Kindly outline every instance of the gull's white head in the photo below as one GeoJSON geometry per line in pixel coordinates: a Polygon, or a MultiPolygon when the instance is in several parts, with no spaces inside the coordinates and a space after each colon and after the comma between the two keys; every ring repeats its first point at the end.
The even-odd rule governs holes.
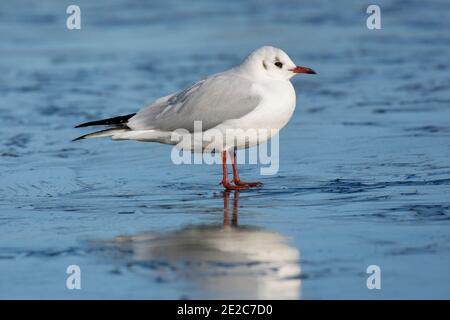
{"type": "Polygon", "coordinates": [[[316,72],[310,68],[297,66],[283,50],[270,46],[264,46],[253,51],[243,62],[240,67],[241,68],[252,74],[260,76],[266,76],[270,78],[281,80],[288,80],[298,73],[316,74],[316,72]]]}

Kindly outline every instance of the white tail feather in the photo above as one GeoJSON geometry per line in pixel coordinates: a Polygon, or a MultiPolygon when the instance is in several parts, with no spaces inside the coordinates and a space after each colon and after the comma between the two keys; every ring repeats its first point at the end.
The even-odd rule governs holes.
{"type": "Polygon", "coordinates": [[[129,131],[129,129],[119,128],[110,128],[112,129],[108,129],[95,132],[84,135],[77,138],[72,141],[74,141],[83,139],[92,138],[104,137],[113,136],[116,134],[122,133],[128,131],[129,131]]]}

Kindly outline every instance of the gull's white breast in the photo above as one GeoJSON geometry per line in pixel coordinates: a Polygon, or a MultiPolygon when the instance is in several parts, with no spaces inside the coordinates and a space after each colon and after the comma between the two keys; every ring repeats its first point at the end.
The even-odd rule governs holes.
{"type": "MultiPolygon", "coordinates": [[[[262,99],[259,105],[252,111],[246,115],[238,119],[229,120],[204,133],[207,137],[210,130],[220,130],[226,137],[226,141],[235,141],[232,143],[227,143],[223,149],[229,149],[234,147],[241,148],[246,148],[251,147],[266,141],[276,134],[288,123],[294,112],[296,104],[296,98],[295,91],[290,81],[271,80],[267,81],[259,82],[253,84],[252,89],[257,94],[261,95],[262,99]],[[246,140],[241,139],[243,134],[246,135],[246,140]]],[[[217,149],[221,149],[219,145],[216,145],[217,149]]]]}

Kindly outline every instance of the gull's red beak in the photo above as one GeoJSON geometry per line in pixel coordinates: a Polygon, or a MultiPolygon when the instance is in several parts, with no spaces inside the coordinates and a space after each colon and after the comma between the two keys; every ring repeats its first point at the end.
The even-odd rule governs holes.
{"type": "Polygon", "coordinates": [[[315,74],[317,73],[313,70],[309,68],[300,66],[296,66],[295,68],[289,69],[289,71],[293,71],[292,72],[297,74],[302,73],[311,74],[315,74]]]}

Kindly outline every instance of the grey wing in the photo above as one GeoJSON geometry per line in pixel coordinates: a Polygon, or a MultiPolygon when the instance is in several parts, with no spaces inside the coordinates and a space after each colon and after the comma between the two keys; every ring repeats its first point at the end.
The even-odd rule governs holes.
{"type": "Polygon", "coordinates": [[[199,82],[185,90],[170,96],[167,96],[159,99],[149,106],[142,109],[132,118],[128,121],[127,125],[134,130],[154,129],[164,131],[171,131],[183,128],[193,133],[194,127],[194,121],[202,121],[202,130],[208,130],[227,120],[236,119],[240,118],[247,114],[256,108],[262,99],[259,95],[252,93],[251,86],[251,82],[247,79],[235,76],[231,77],[225,74],[220,74],[199,82]]]}

